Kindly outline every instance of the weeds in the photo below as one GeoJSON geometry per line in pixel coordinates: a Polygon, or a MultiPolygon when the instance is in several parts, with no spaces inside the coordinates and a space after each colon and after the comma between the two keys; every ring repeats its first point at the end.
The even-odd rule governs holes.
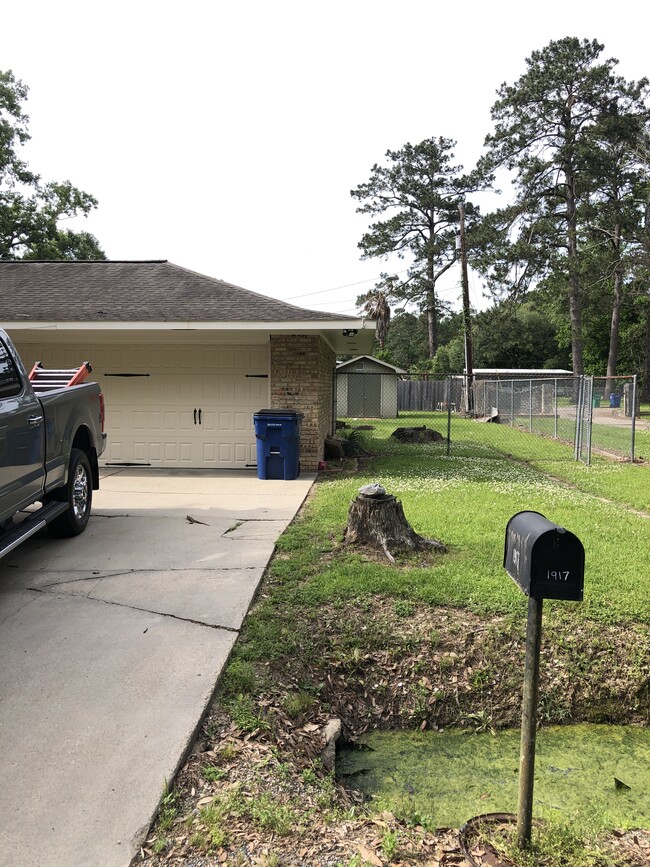
{"type": "Polygon", "coordinates": [[[304,692],[288,693],[283,702],[283,706],[287,714],[291,718],[298,718],[312,709],[316,702],[314,697],[304,692]]]}
{"type": "Polygon", "coordinates": [[[239,729],[244,732],[250,732],[267,727],[267,723],[256,711],[255,704],[251,696],[239,694],[233,699],[224,703],[225,709],[239,729]]]}
{"type": "Polygon", "coordinates": [[[256,685],[256,678],[254,669],[251,663],[245,660],[240,659],[236,659],[229,663],[224,673],[222,680],[222,688],[224,695],[235,696],[239,694],[248,694],[254,692],[256,685]]]}
{"type": "Polygon", "coordinates": [[[201,772],[204,779],[209,782],[216,782],[222,780],[228,776],[228,772],[223,769],[210,765],[202,766],[201,772]]]}
{"type": "Polygon", "coordinates": [[[593,837],[586,839],[565,826],[554,823],[549,823],[534,829],[530,849],[521,849],[517,844],[515,826],[504,825],[495,831],[484,833],[482,840],[491,843],[498,853],[519,867],[568,867],[612,867],[611,853],[593,837]]]}

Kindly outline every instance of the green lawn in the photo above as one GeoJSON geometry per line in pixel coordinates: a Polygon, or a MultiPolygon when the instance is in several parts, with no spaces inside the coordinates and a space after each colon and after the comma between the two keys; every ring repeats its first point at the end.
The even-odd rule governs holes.
{"type": "MultiPolygon", "coordinates": [[[[531,435],[516,430],[462,420],[456,423],[451,455],[446,456],[446,444],[402,445],[388,436],[397,424],[392,420],[367,433],[367,443],[375,456],[366,472],[349,477],[327,477],[318,484],[316,494],[301,521],[287,532],[279,545],[286,550],[299,548],[307,561],[341,541],[350,502],[361,485],[376,480],[402,501],[406,517],[419,534],[443,540],[450,547],[449,555],[432,558],[430,566],[414,565],[401,570],[345,552],[315,571],[298,592],[315,604],[331,598],[351,598],[364,593],[387,593],[439,605],[451,604],[486,613],[521,610],[525,600],[503,570],[504,533],[508,519],[519,510],[535,510],[577,534],[586,550],[585,602],[574,607],[583,616],[610,622],[650,619],[649,567],[650,521],[632,510],[650,511],[650,465],[625,465],[598,459],[590,468],[567,460],[568,446],[550,441],[550,457],[530,464],[521,462],[530,448],[531,435]],[[499,445],[516,460],[506,460],[494,445],[494,428],[499,430],[499,445]]],[[[443,432],[444,414],[408,413],[398,424],[426,425],[443,432]]],[[[548,603],[565,607],[572,603],[548,603]]]]}

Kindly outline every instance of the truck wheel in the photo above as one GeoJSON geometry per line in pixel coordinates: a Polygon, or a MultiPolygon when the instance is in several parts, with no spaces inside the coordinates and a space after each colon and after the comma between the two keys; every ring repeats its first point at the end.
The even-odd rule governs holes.
{"type": "Polygon", "coordinates": [[[78,535],[84,531],[88,523],[90,515],[92,502],[92,478],[89,460],[85,452],[74,447],[71,453],[67,485],[53,492],[51,498],[55,500],[68,503],[69,509],[60,516],[49,523],[48,528],[51,534],[58,537],[66,537],[78,535]]]}

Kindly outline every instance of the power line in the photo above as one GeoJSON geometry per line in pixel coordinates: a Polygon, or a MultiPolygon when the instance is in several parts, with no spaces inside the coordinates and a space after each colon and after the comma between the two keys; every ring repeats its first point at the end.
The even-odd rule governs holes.
{"type": "MultiPolygon", "coordinates": [[[[339,289],[347,288],[372,282],[377,282],[377,280],[381,279],[381,274],[377,277],[371,278],[353,283],[338,286],[314,292],[290,297],[283,300],[290,301],[310,297],[314,295],[323,294],[323,293],[335,291],[339,289]]],[[[408,268],[393,273],[405,273],[409,270],[408,268]]]]}

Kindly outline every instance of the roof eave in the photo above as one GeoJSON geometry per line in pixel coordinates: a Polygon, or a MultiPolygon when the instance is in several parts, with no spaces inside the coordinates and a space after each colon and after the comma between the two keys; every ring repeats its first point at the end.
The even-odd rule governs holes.
{"type": "Polygon", "coordinates": [[[3,328],[9,332],[30,331],[53,333],[73,332],[157,332],[239,332],[274,334],[317,334],[323,338],[337,355],[356,355],[371,351],[374,339],[375,321],[365,319],[351,318],[332,320],[263,321],[75,321],[43,321],[22,319],[2,322],[3,328]]]}

